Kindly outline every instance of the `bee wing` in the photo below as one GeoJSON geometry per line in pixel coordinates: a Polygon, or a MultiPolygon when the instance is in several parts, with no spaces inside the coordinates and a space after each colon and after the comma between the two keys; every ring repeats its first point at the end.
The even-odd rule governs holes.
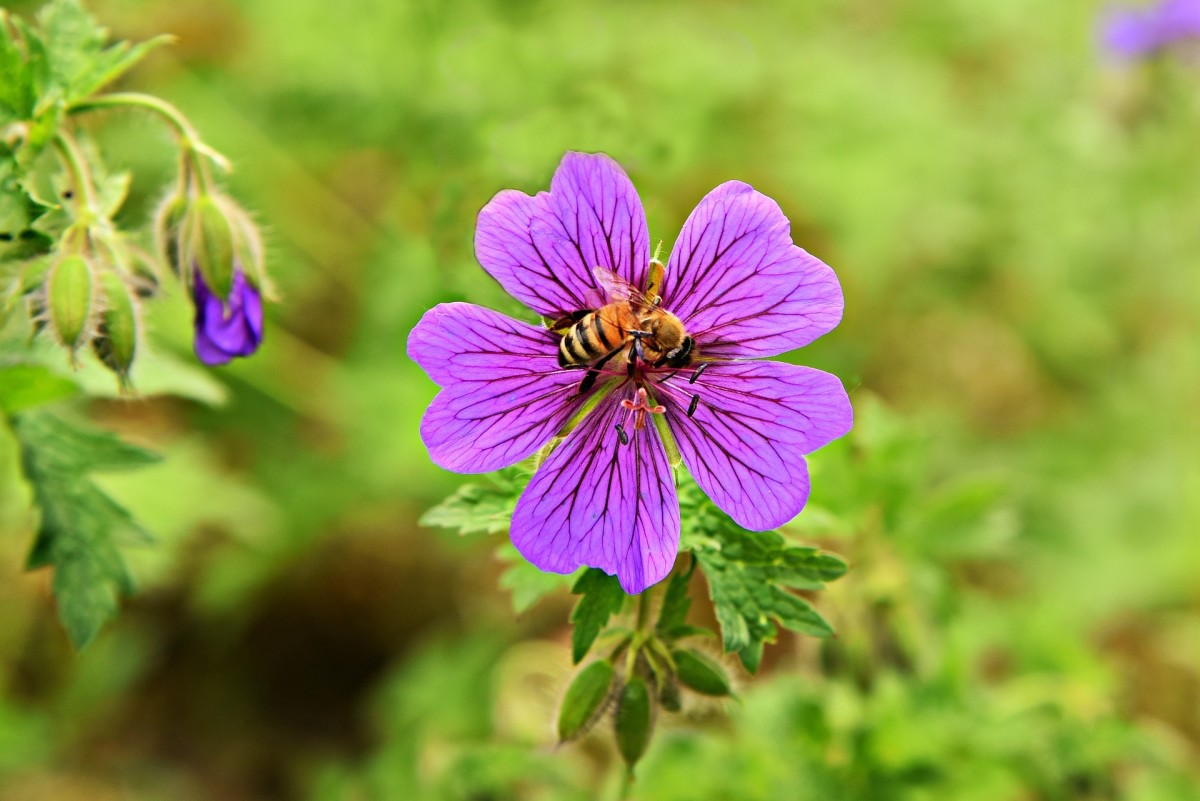
{"type": "Polygon", "coordinates": [[[601,267],[595,267],[592,272],[599,286],[607,293],[610,302],[627,301],[634,304],[648,306],[658,305],[645,294],[619,275],[611,270],[601,267]]]}

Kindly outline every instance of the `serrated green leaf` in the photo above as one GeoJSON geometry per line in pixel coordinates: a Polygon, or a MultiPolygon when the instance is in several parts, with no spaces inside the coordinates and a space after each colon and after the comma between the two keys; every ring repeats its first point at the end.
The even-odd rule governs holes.
{"type": "Polygon", "coordinates": [[[22,441],[36,443],[38,449],[36,455],[39,467],[60,474],[82,475],[86,473],[135,468],[159,462],[160,457],[149,451],[126,443],[110,432],[79,428],[52,415],[41,413],[29,413],[16,418],[16,429],[22,441]]]}
{"type": "Polygon", "coordinates": [[[509,564],[498,580],[500,586],[511,591],[514,610],[517,614],[522,614],[547,595],[571,586],[574,574],[563,575],[541,571],[524,559],[510,543],[506,543],[496,550],[499,558],[509,564]]]}
{"type": "Polygon", "coordinates": [[[0,261],[26,259],[46,251],[50,245],[43,236],[31,227],[46,212],[47,208],[30,195],[17,177],[17,169],[14,161],[0,157],[0,261]]]}
{"type": "Polygon", "coordinates": [[[111,434],[81,429],[47,414],[34,412],[13,418],[13,430],[19,442],[25,476],[33,491],[34,503],[41,517],[36,536],[27,560],[27,568],[53,567],[55,573],[52,587],[58,602],[60,618],[75,646],[81,649],[94,639],[100,628],[116,613],[120,597],[132,593],[134,586],[116,544],[124,537],[149,537],[126,510],[106,495],[88,478],[92,471],[127,468],[151,463],[158,457],[122,442],[111,434]]]}
{"type": "Polygon", "coordinates": [[[0,367],[0,411],[12,414],[57,401],[77,394],[79,388],[71,381],[56,375],[43,366],[30,364],[17,364],[0,367]]]}
{"type": "Polygon", "coordinates": [[[49,93],[69,103],[85,98],[129,69],[154,48],[170,40],[170,37],[160,37],[135,46],[122,41],[107,47],[108,31],[97,23],[77,0],[52,0],[37,14],[40,32],[46,44],[46,52],[49,65],[49,93]]]}
{"type": "Polygon", "coordinates": [[[579,577],[572,589],[573,593],[582,596],[569,617],[574,627],[572,641],[573,661],[578,664],[587,654],[597,637],[612,615],[619,613],[627,596],[621,588],[617,579],[596,568],[590,568],[579,577]]]}
{"type": "Polygon", "coordinates": [[[841,559],[814,548],[791,545],[777,532],[747,532],[718,510],[691,485],[685,485],[680,489],[686,523],[684,547],[693,551],[706,577],[726,652],[737,652],[748,670],[755,671],[761,659],[763,642],[775,641],[778,625],[802,633],[820,637],[832,636],[833,627],[805,600],[791,590],[816,590],[845,573],[846,565],[841,559]]]}
{"type": "Polygon", "coordinates": [[[453,529],[464,535],[500,533],[508,529],[516,503],[528,480],[528,474],[515,468],[509,468],[488,476],[488,483],[463,485],[444,501],[428,510],[420,519],[420,524],[426,526],[453,529]]]}
{"type": "Polygon", "coordinates": [[[0,127],[13,121],[25,119],[31,115],[35,99],[35,95],[31,72],[27,67],[25,55],[19,42],[13,34],[14,30],[10,24],[8,14],[0,8],[0,127]]]}

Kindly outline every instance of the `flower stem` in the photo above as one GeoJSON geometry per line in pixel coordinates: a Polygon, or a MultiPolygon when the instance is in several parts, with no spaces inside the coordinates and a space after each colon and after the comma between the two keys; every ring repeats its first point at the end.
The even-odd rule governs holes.
{"type": "Polygon", "coordinates": [[[203,142],[198,133],[185,116],[173,105],[155,96],[134,92],[119,92],[95,96],[75,103],[68,107],[68,113],[82,113],[103,108],[138,108],[153,112],[162,118],[174,129],[182,149],[186,152],[202,154],[226,171],[232,169],[229,161],[221,154],[203,142]]]}
{"type": "Polygon", "coordinates": [[[94,189],[86,162],[73,138],[64,131],[61,130],[54,135],[53,143],[64,165],[70,174],[74,189],[78,196],[78,201],[82,206],[83,214],[77,215],[86,227],[98,214],[94,189]]]}
{"type": "Polygon", "coordinates": [[[650,590],[648,589],[639,595],[639,601],[637,613],[637,621],[636,628],[639,632],[644,630],[649,614],[649,609],[650,605],[649,600],[650,590]]]}

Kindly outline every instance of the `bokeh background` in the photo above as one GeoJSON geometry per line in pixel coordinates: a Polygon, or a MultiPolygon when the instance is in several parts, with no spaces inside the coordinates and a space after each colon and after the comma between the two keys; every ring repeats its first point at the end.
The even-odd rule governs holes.
{"type": "MultiPolygon", "coordinates": [[[[813,457],[814,499],[790,533],[845,555],[854,569],[815,600],[840,633],[828,643],[783,636],[735,703],[697,704],[662,724],[640,770],[636,799],[1136,799],[1200,799],[1200,65],[1183,57],[1117,64],[1097,46],[1099,3],[1034,0],[853,0],[558,3],[547,0],[178,0],[94,0],[90,7],[122,39],[174,32],[179,43],[152,56],[123,84],[173,100],[236,165],[231,188],[265,225],[280,294],[261,353],[216,374],[223,404],[155,397],[90,403],[94,420],[166,455],[162,465],[102,480],[158,534],[157,544],[126,549],[142,590],[87,652],[73,654],[54,614],[47,575],[20,572],[31,524],[10,456],[0,474],[0,800],[587,799],[616,797],[619,771],[605,735],[555,750],[551,720],[570,673],[565,591],[518,615],[498,582],[497,537],[466,538],[417,526],[418,516],[464,481],[430,465],[416,430],[434,387],[404,355],[406,332],[433,303],[459,298],[516,311],[472,258],[475,213],[500,188],[543,189],[565,149],[607,151],[627,168],[646,203],[652,236],[670,242],[693,205],[716,183],[738,177],[780,201],[798,242],[836,268],[847,297],[842,327],[791,358],[837,373],[850,389],[859,419],[854,434],[813,457]]],[[[112,162],[138,174],[127,219],[144,221],[174,166],[171,140],[155,121],[128,112],[89,119],[112,162]]],[[[154,338],[186,356],[190,325],[185,300],[157,304],[154,338]]]]}

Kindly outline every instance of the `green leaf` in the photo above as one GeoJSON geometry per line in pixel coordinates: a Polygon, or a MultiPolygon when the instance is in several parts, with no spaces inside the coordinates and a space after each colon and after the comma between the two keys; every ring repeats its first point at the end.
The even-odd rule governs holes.
{"type": "MultiPolygon", "coordinates": [[[[68,104],[85,98],[126,72],[154,48],[169,41],[171,37],[160,37],[135,46],[123,41],[107,47],[108,31],[97,24],[77,0],[52,0],[38,14],[39,27],[46,46],[49,68],[49,93],[51,97],[60,97],[68,104]]],[[[40,106],[44,107],[46,101],[44,97],[40,106]]]]}
{"type": "Polygon", "coordinates": [[[36,96],[34,88],[32,71],[27,67],[26,58],[20,43],[14,34],[14,28],[10,25],[7,12],[0,8],[0,126],[31,116],[36,96]]]}
{"type": "Polygon", "coordinates": [[[694,486],[684,485],[681,490],[687,524],[683,547],[693,550],[707,581],[727,652],[737,652],[748,670],[755,671],[761,659],[763,642],[774,642],[778,626],[820,638],[833,635],[833,628],[808,602],[789,590],[816,590],[845,573],[846,565],[841,559],[814,548],[791,545],[777,532],[754,533],[743,530],[702,496],[694,486]]]}
{"type": "Polygon", "coordinates": [[[0,411],[11,414],[67,398],[79,392],[77,386],[71,381],[56,375],[43,366],[30,364],[17,364],[0,367],[0,411]]]}
{"type": "Polygon", "coordinates": [[[32,197],[18,178],[15,162],[0,155],[0,261],[29,258],[47,250],[49,245],[44,236],[32,228],[33,224],[47,211],[47,207],[32,197]]]}
{"type": "Polygon", "coordinates": [[[691,604],[691,600],[688,591],[692,574],[695,570],[697,562],[693,556],[686,572],[678,572],[673,576],[666,589],[656,627],[657,632],[661,635],[684,628],[687,614],[691,604]]]}
{"type": "Polygon", "coordinates": [[[524,559],[510,543],[506,543],[497,549],[497,556],[510,565],[499,578],[499,586],[511,591],[514,610],[517,615],[525,612],[545,596],[570,586],[572,582],[574,574],[563,575],[541,571],[524,559]]]}
{"type": "Polygon", "coordinates": [[[508,530],[515,505],[528,480],[528,474],[517,468],[508,468],[488,476],[489,484],[465,484],[444,501],[427,511],[419,521],[423,526],[453,529],[464,535],[501,533],[508,530]]]}
{"type": "Polygon", "coordinates": [[[582,596],[569,617],[574,627],[572,641],[574,663],[578,663],[586,656],[592,645],[612,615],[620,612],[627,595],[621,588],[617,579],[596,568],[590,568],[579,577],[572,589],[573,593],[582,596]]]}
{"type": "Polygon", "coordinates": [[[20,445],[25,476],[33,491],[34,503],[40,513],[40,523],[26,564],[30,570],[51,565],[55,572],[52,588],[58,602],[60,618],[76,648],[82,649],[93,640],[101,627],[116,614],[119,597],[133,593],[133,585],[117,546],[119,540],[133,538],[144,540],[149,537],[127,511],[102,492],[88,477],[90,472],[131,468],[157,462],[155,455],[121,441],[112,434],[81,429],[49,415],[35,412],[13,418],[13,429],[20,445]]]}

